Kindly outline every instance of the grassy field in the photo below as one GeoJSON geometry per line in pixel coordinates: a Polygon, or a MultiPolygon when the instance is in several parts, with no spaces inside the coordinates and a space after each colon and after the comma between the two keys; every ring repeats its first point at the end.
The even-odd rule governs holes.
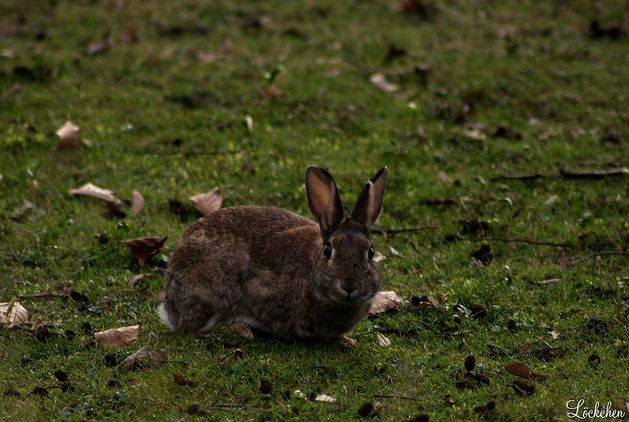
{"type": "Polygon", "coordinates": [[[621,410],[629,400],[629,176],[570,178],[570,172],[617,171],[629,164],[629,47],[625,1],[460,1],[418,2],[374,1],[243,2],[5,1],[0,9],[0,303],[17,298],[49,331],[0,328],[0,420],[176,420],[201,416],[213,420],[352,420],[364,416],[378,420],[468,420],[567,420],[566,401],[582,399],[590,409],[597,403],[621,410]],[[361,323],[353,333],[354,349],[335,344],[286,343],[271,339],[250,342],[224,329],[199,339],[171,334],[157,318],[155,295],[163,286],[169,251],[187,226],[198,217],[187,197],[220,186],[226,205],[273,204],[309,215],[303,181],[306,166],[314,163],[331,170],[349,207],[362,185],[381,165],[389,165],[389,184],[375,246],[386,258],[380,265],[384,290],[394,290],[413,303],[361,323]],[[68,191],[90,181],[129,201],[134,189],[143,194],[147,205],[139,215],[111,216],[101,200],[69,196],[68,191]],[[142,269],[120,240],[151,235],[168,235],[167,246],[142,269]],[[140,338],[131,346],[109,349],[89,341],[97,330],[140,324],[140,338]],[[117,364],[145,344],[165,352],[169,363],[121,374],[117,364]],[[92,145],[56,151],[56,131],[69,118],[92,145]],[[546,380],[522,380],[535,390],[527,395],[504,368],[511,362],[526,363],[546,380]],[[476,368],[470,376],[463,367],[467,355],[475,356],[476,368]],[[493,179],[498,176],[541,174],[530,180],[493,179]],[[336,398],[334,404],[308,400],[320,393],[336,398]],[[127,280],[139,272],[149,276],[130,287],[127,280]],[[389,348],[378,345],[378,333],[391,339],[389,348]],[[371,83],[378,73],[392,86],[371,83]],[[421,296],[430,296],[434,306],[426,306],[421,296]]]}

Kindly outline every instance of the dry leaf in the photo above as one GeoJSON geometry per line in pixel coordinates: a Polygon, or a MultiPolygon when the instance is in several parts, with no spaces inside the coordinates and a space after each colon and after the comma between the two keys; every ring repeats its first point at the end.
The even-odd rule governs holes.
{"type": "Polygon", "coordinates": [[[120,242],[124,244],[129,248],[131,252],[138,260],[140,266],[145,266],[150,258],[154,255],[161,249],[162,249],[167,239],[167,236],[151,236],[147,237],[124,240],[120,242]]]}
{"type": "Polygon", "coordinates": [[[552,336],[553,340],[557,340],[560,336],[560,335],[556,330],[552,330],[548,332],[552,336]]]}
{"type": "Polygon", "coordinates": [[[22,303],[15,301],[17,302],[8,302],[0,303],[0,324],[6,324],[10,328],[18,327],[28,323],[30,317],[28,311],[20,304],[22,303]]]}
{"type": "Polygon", "coordinates": [[[133,215],[137,215],[144,207],[145,203],[144,199],[140,192],[136,191],[135,189],[132,193],[132,202],[131,211],[133,215]]]}
{"type": "Polygon", "coordinates": [[[479,140],[485,140],[487,136],[483,133],[481,129],[477,128],[472,128],[464,131],[465,136],[466,136],[472,139],[479,140]]]}
{"type": "Polygon", "coordinates": [[[103,200],[103,201],[117,205],[119,205],[123,202],[117,198],[113,195],[113,191],[106,189],[101,188],[96,186],[91,183],[86,183],[86,184],[80,187],[81,188],[71,189],[68,191],[70,195],[81,195],[88,196],[103,200]]]}
{"type": "Polygon", "coordinates": [[[378,333],[377,338],[378,344],[383,347],[387,347],[391,345],[391,342],[387,337],[380,333],[378,333]]]}
{"type": "Polygon", "coordinates": [[[160,350],[152,350],[147,346],[143,346],[142,348],[129,356],[120,364],[119,369],[120,372],[126,372],[146,366],[155,366],[164,364],[168,361],[166,354],[160,350]]]}
{"type": "Polygon", "coordinates": [[[511,374],[525,379],[541,381],[545,380],[547,377],[546,375],[538,374],[532,371],[527,364],[514,362],[515,363],[510,363],[506,365],[507,372],[511,374]]]}
{"type": "Polygon", "coordinates": [[[384,261],[386,258],[387,257],[383,254],[379,252],[376,252],[372,260],[377,263],[384,261]]]}
{"type": "Polygon", "coordinates": [[[439,171],[438,174],[439,179],[443,182],[446,183],[451,183],[453,182],[451,178],[444,172],[446,171],[439,171]]]}
{"type": "Polygon", "coordinates": [[[214,188],[213,190],[207,193],[195,195],[188,199],[193,203],[195,207],[203,216],[207,217],[212,213],[219,210],[222,206],[223,198],[220,193],[220,188],[214,188]]]}
{"type": "Polygon", "coordinates": [[[275,85],[271,85],[263,88],[262,93],[263,97],[271,99],[272,98],[280,98],[284,96],[284,92],[279,88],[275,85]]]}
{"type": "Polygon", "coordinates": [[[11,59],[16,57],[16,53],[14,50],[8,49],[4,49],[0,51],[0,57],[11,59]]]}
{"type": "Polygon", "coordinates": [[[96,341],[108,347],[120,347],[129,345],[138,339],[140,327],[138,324],[134,326],[131,326],[118,328],[114,328],[99,332],[94,333],[96,341]]]}
{"type": "Polygon", "coordinates": [[[332,403],[336,402],[336,399],[328,395],[324,394],[319,394],[315,396],[314,401],[323,402],[332,403]]]}
{"type": "Polygon", "coordinates": [[[56,147],[58,149],[64,149],[68,148],[73,147],[79,144],[80,140],[80,128],[68,120],[62,127],[58,129],[56,133],[59,138],[59,141],[56,147]]]}
{"type": "Polygon", "coordinates": [[[221,60],[225,58],[225,56],[218,54],[202,52],[197,52],[196,54],[196,58],[199,62],[204,63],[213,63],[217,61],[221,60]]]}
{"type": "Polygon", "coordinates": [[[139,281],[145,278],[146,275],[144,274],[136,274],[128,279],[127,282],[129,286],[132,286],[139,281]]]}
{"type": "Polygon", "coordinates": [[[250,115],[246,115],[248,116],[245,116],[245,123],[247,130],[251,133],[253,129],[254,121],[253,123],[253,119],[250,115]]]}
{"type": "Polygon", "coordinates": [[[370,82],[375,86],[383,91],[388,93],[396,91],[400,88],[396,85],[387,81],[385,76],[381,73],[376,73],[370,76],[370,82]]]}
{"type": "Polygon", "coordinates": [[[105,52],[105,51],[109,49],[110,45],[110,43],[108,39],[102,39],[104,40],[90,42],[87,47],[86,51],[88,55],[94,55],[105,52]]]}
{"type": "Polygon", "coordinates": [[[376,293],[368,314],[374,315],[380,313],[385,312],[399,305],[404,305],[408,302],[400,297],[393,291],[383,291],[376,293]]]}

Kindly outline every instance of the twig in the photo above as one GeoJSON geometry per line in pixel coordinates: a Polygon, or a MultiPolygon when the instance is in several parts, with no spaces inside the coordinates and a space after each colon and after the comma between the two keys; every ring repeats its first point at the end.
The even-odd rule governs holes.
{"type": "Polygon", "coordinates": [[[618,169],[593,171],[579,172],[569,171],[562,168],[559,169],[559,174],[543,174],[537,173],[518,175],[500,175],[489,178],[490,181],[511,180],[533,180],[545,178],[584,179],[599,180],[608,177],[616,177],[629,175],[629,169],[624,167],[618,169]]]}
{"type": "Polygon", "coordinates": [[[515,175],[500,175],[489,178],[490,181],[511,180],[534,180],[544,178],[559,177],[557,176],[547,175],[536,173],[531,174],[515,175]]]}
{"type": "Polygon", "coordinates": [[[402,395],[388,394],[375,394],[374,397],[377,398],[395,398],[409,400],[413,400],[413,401],[417,400],[416,397],[402,395]]]}
{"type": "Polygon", "coordinates": [[[437,226],[421,226],[419,227],[415,227],[395,229],[376,229],[372,231],[373,234],[386,235],[391,235],[395,234],[413,232],[417,232],[427,230],[439,229],[437,226]]]}
{"type": "Polygon", "coordinates": [[[629,169],[623,167],[623,168],[604,171],[577,172],[568,171],[562,168],[559,169],[560,175],[565,178],[570,179],[601,179],[607,177],[613,177],[629,175],[629,169]]]}
{"type": "Polygon", "coordinates": [[[64,293],[42,292],[44,293],[39,293],[27,295],[22,295],[18,296],[21,300],[36,299],[50,299],[59,297],[61,298],[65,298],[69,297],[69,295],[64,293]]]}
{"type": "Polygon", "coordinates": [[[480,239],[482,240],[495,241],[509,243],[521,243],[533,245],[547,246],[556,247],[575,247],[575,245],[570,243],[559,243],[544,241],[516,238],[511,238],[489,237],[485,237],[480,239]]]}

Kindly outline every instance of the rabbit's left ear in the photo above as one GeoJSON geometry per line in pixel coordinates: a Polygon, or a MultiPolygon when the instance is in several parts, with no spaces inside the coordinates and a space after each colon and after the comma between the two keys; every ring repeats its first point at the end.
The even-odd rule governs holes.
{"type": "Polygon", "coordinates": [[[385,166],[378,171],[364,187],[357,200],[352,211],[351,219],[360,224],[364,227],[367,234],[371,232],[374,223],[381,213],[384,194],[387,182],[387,167],[385,166]]]}

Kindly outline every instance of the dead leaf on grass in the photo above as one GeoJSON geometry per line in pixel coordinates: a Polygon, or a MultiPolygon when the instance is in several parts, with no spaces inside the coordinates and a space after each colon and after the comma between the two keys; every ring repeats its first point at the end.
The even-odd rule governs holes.
{"type": "Polygon", "coordinates": [[[134,275],[127,280],[127,284],[130,286],[132,286],[139,281],[145,278],[147,276],[144,274],[138,274],[134,275]]]}
{"type": "Polygon", "coordinates": [[[175,384],[182,386],[187,386],[194,387],[196,383],[192,381],[185,376],[185,375],[173,373],[173,380],[175,384]]]}
{"type": "Polygon", "coordinates": [[[315,396],[314,401],[330,403],[332,403],[336,402],[336,399],[335,398],[325,394],[319,394],[315,396]]]}
{"type": "Polygon", "coordinates": [[[374,253],[373,262],[378,263],[384,261],[386,258],[387,257],[383,254],[379,252],[374,253]]]}
{"type": "Polygon", "coordinates": [[[120,364],[119,369],[120,372],[128,372],[132,370],[150,366],[157,366],[165,364],[168,361],[166,353],[160,350],[153,350],[148,346],[144,346],[137,351],[129,356],[120,364]]]}
{"type": "Polygon", "coordinates": [[[245,126],[250,134],[253,130],[254,123],[253,118],[249,115],[248,115],[244,117],[245,126]]]}
{"type": "Polygon", "coordinates": [[[15,301],[17,302],[8,302],[0,303],[0,324],[6,324],[10,328],[19,327],[29,322],[30,318],[28,311],[20,304],[22,303],[15,301]]]}
{"type": "Polygon", "coordinates": [[[538,374],[532,371],[528,365],[524,363],[513,362],[506,365],[507,372],[513,375],[526,379],[540,381],[546,380],[547,376],[542,374],[538,374]]]}
{"type": "Polygon", "coordinates": [[[391,342],[387,337],[380,333],[378,333],[377,338],[378,344],[383,347],[387,347],[391,345],[391,342]]]}
{"type": "Polygon", "coordinates": [[[374,315],[380,313],[385,312],[399,305],[403,305],[408,304],[406,300],[397,295],[397,293],[393,291],[383,291],[376,293],[368,314],[374,315]]]}
{"type": "Polygon", "coordinates": [[[284,92],[278,87],[275,85],[268,85],[270,86],[265,86],[262,90],[262,96],[269,99],[278,98],[280,98],[284,96],[284,92]]]}
{"type": "Polygon", "coordinates": [[[136,215],[140,213],[144,207],[145,206],[145,202],[143,197],[139,191],[135,190],[132,193],[132,202],[131,211],[133,215],[136,215]]]}
{"type": "Polygon", "coordinates": [[[68,120],[62,127],[58,129],[56,133],[59,138],[59,141],[56,146],[57,150],[70,148],[78,145],[80,141],[80,128],[72,122],[68,120]]]}
{"type": "Polygon", "coordinates": [[[549,331],[549,334],[552,336],[553,340],[557,340],[560,336],[559,332],[553,329],[554,330],[549,331]]]}
{"type": "Polygon", "coordinates": [[[375,86],[381,90],[388,93],[394,92],[398,90],[399,86],[395,84],[391,83],[387,81],[385,75],[381,73],[376,73],[370,76],[370,82],[375,86]]]}
{"type": "Polygon", "coordinates": [[[124,240],[120,242],[124,244],[129,248],[131,252],[138,260],[140,266],[145,266],[150,258],[163,248],[168,236],[149,236],[146,237],[124,240]]]}
{"type": "Polygon", "coordinates": [[[114,328],[99,332],[94,333],[95,339],[98,342],[108,347],[118,347],[130,345],[138,338],[140,327],[139,325],[118,328],[114,328]]]}
{"type": "Polygon", "coordinates": [[[471,128],[464,131],[464,135],[471,139],[478,140],[485,140],[487,136],[483,133],[481,129],[477,128],[471,128]]]}
{"type": "Polygon", "coordinates": [[[113,195],[113,191],[106,189],[101,188],[91,183],[87,183],[79,188],[71,189],[68,191],[70,195],[80,195],[93,197],[115,205],[119,205],[123,202],[113,195]]]}
{"type": "Polygon", "coordinates": [[[207,193],[199,194],[190,197],[189,199],[194,205],[197,210],[204,216],[206,217],[214,212],[218,211],[221,207],[223,202],[223,198],[220,193],[220,189],[218,187],[207,193]]]}

